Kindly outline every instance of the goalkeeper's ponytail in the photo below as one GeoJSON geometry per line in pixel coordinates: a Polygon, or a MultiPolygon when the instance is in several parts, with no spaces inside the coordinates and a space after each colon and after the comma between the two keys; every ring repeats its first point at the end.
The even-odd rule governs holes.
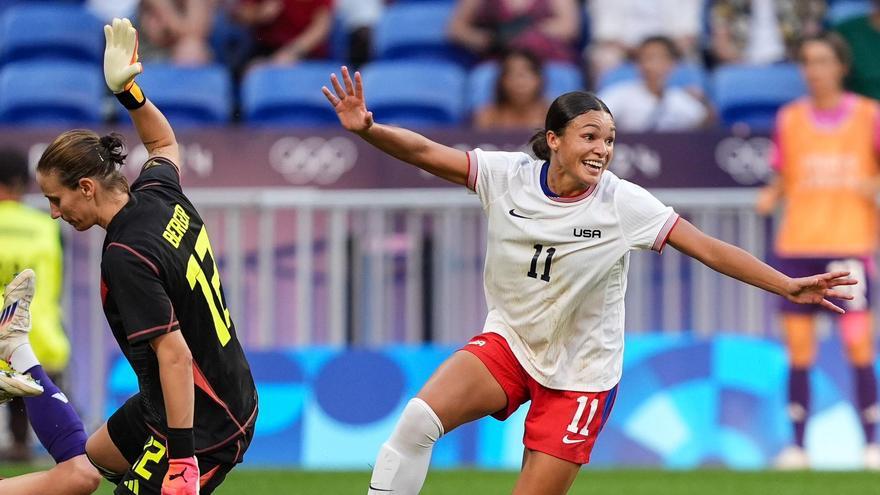
{"type": "Polygon", "coordinates": [[[80,179],[87,177],[98,180],[104,187],[125,192],[129,190],[128,182],[120,171],[126,157],[123,137],[115,132],[101,137],[89,130],[77,129],[60,134],[44,151],[38,163],[37,171],[42,174],[55,173],[62,185],[71,189],[76,188],[80,179]]]}

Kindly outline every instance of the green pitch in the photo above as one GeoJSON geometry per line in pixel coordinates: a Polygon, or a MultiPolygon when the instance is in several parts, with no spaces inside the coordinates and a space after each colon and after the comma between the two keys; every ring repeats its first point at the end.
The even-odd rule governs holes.
{"type": "MultiPolygon", "coordinates": [[[[880,474],[861,472],[798,472],[794,473],[721,471],[586,470],[580,476],[570,493],[574,495],[618,494],[633,495],[790,495],[867,494],[880,493],[880,474]]],[[[272,471],[237,469],[215,493],[221,495],[229,494],[264,495],[335,495],[366,494],[369,472],[336,472],[272,471]]],[[[517,473],[477,471],[435,471],[431,472],[422,493],[426,495],[501,495],[510,493],[517,473]]],[[[9,476],[27,471],[20,468],[0,467],[0,476],[9,476]]],[[[112,486],[105,482],[97,493],[101,495],[112,495],[112,486]]]]}

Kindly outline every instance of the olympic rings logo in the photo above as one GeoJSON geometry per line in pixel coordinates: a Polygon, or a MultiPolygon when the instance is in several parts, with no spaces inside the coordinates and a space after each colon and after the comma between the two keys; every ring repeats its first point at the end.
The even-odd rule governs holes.
{"type": "Polygon", "coordinates": [[[308,138],[284,137],[275,142],[269,150],[269,162],[273,169],[280,173],[291,183],[299,185],[311,183],[326,185],[336,182],[343,174],[352,169],[358,157],[358,148],[350,138],[338,136],[329,139],[313,136],[308,138]]]}

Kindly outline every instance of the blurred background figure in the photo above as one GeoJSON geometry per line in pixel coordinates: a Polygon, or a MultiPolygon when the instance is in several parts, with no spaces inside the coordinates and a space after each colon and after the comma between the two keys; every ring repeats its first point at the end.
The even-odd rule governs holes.
{"type": "Polygon", "coordinates": [[[821,31],[826,7],[825,0],[714,0],[711,4],[709,15],[710,19],[709,45],[708,56],[710,65],[734,63],[763,64],[796,59],[797,43],[801,37],[815,34],[821,31]]]}
{"type": "Polygon", "coordinates": [[[876,99],[880,99],[880,58],[877,51],[880,46],[880,0],[873,0],[873,12],[868,15],[855,17],[842,23],[835,28],[847,41],[852,51],[852,64],[847,81],[847,87],[854,92],[876,99]]]}
{"type": "Polygon", "coordinates": [[[211,62],[213,57],[209,43],[209,38],[212,28],[215,4],[215,0],[140,0],[137,16],[139,35],[139,50],[143,59],[157,61],[162,60],[182,65],[201,65],[211,62]]]}
{"type": "Polygon", "coordinates": [[[679,49],[673,40],[664,36],[653,36],[644,40],[638,48],[636,56],[640,79],[620,82],[602,91],[599,96],[610,108],[614,116],[618,129],[634,132],[661,131],[677,131],[694,129],[708,125],[712,119],[712,114],[703,97],[701,88],[691,88],[669,87],[668,78],[680,60],[679,49]]]}
{"type": "Polygon", "coordinates": [[[592,39],[584,58],[589,62],[592,79],[597,80],[604,73],[631,58],[643,40],[652,36],[663,35],[672,39],[679,52],[687,58],[696,58],[698,50],[701,31],[704,0],[587,0],[586,6],[589,16],[592,39]]]}
{"type": "Polygon", "coordinates": [[[491,103],[477,110],[474,116],[473,123],[477,129],[527,128],[542,128],[549,103],[543,96],[544,87],[543,68],[540,60],[530,52],[523,50],[511,50],[502,59],[498,76],[495,84],[494,99],[491,103]]]}
{"type": "Polygon", "coordinates": [[[543,61],[558,61],[573,62],[576,58],[575,44],[579,35],[580,18],[575,0],[458,0],[451,18],[448,31],[451,40],[467,49],[481,59],[493,58],[502,55],[506,49],[524,49],[530,51],[543,61]]]}
{"type": "Polygon", "coordinates": [[[266,62],[285,65],[295,64],[298,60],[327,58],[329,51],[329,39],[333,22],[333,0],[240,0],[234,10],[234,17],[242,24],[251,28],[254,40],[254,44],[249,59],[253,63],[266,62]]]}
{"type": "MultiPolygon", "coordinates": [[[[59,382],[69,361],[70,345],[62,327],[60,298],[62,289],[63,259],[60,227],[47,213],[27,206],[22,201],[30,183],[28,164],[26,157],[15,149],[3,148],[0,152],[0,280],[11,280],[16,273],[30,266],[40,279],[40,286],[31,305],[32,325],[30,339],[34,352],[53,381],[59,382]]],[[[5,456],[6,460],[21,462],[30,461],[33,455],[30,446],[30,429],[23,400],[18,398],[9,403],[9,427],[13,443],[5,456]]]]}
{"type": "Polygon", "coordinates": [[[374,27],[378,22],[384,10],[384,0],[337,0],[335,8],[347,36],[348,63],[356,69],[370,60],[372,55],[374,27]]]}
{"type": "MultiPolygon", "coordinates": [[[[784,212],[774,247],[779,269],[797,275],[818,267],[847,270],[860,282],[850,290],[854,298],[844,306],[847,312],[838,319],[842,341],[854,372],[856,407],[861,420],[866,444],[864,459],[866,467],[880,470],[880,449],[875,438],[875,426],[878,420],[877,385],[874,369],[874,338],[872,312],[869,306],[872,274],[872,259],[876,253],[878,232],[877,195],[880,190],[880,108],[875,101],[844,91],[843,82],[850,64],[850,55],[845,41],[834,32],[806,38],[800,49],[800,62],[810,95],[784,106],[777,116],[776,137],[777,152],[773,164],[778,174],[760,194],[757,208],[760,213],[770,214],[779,200],[783,202],[784,212]]],[[[805,425],[810,412],[809,372],[815,361],[817,342],[813,312],[784,303],[780,307],[790,362],[789,387],[789,412],[794,428],[794,443],[778,456],[777,465],[782,468],[803,469],[809,465],[804,446],[805,425]]]]}

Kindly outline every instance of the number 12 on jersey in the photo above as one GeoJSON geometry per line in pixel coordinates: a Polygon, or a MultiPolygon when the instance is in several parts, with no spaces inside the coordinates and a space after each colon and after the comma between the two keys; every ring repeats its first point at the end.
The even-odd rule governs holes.
{"type": "MultiPolygon", "coordinates": [[[[549,247],[546,251],[546,257],[543,264],[543,272],[540,277],[541,281],[550,282],[550,274],[552,259],[556,251],[555,247],[549,247]]],[[[527,276],[538,279],[537,266],[544,247],[542,244],[534,244],[535,253],[531,261],[530,270],[527,272],[527,276]]]]}

